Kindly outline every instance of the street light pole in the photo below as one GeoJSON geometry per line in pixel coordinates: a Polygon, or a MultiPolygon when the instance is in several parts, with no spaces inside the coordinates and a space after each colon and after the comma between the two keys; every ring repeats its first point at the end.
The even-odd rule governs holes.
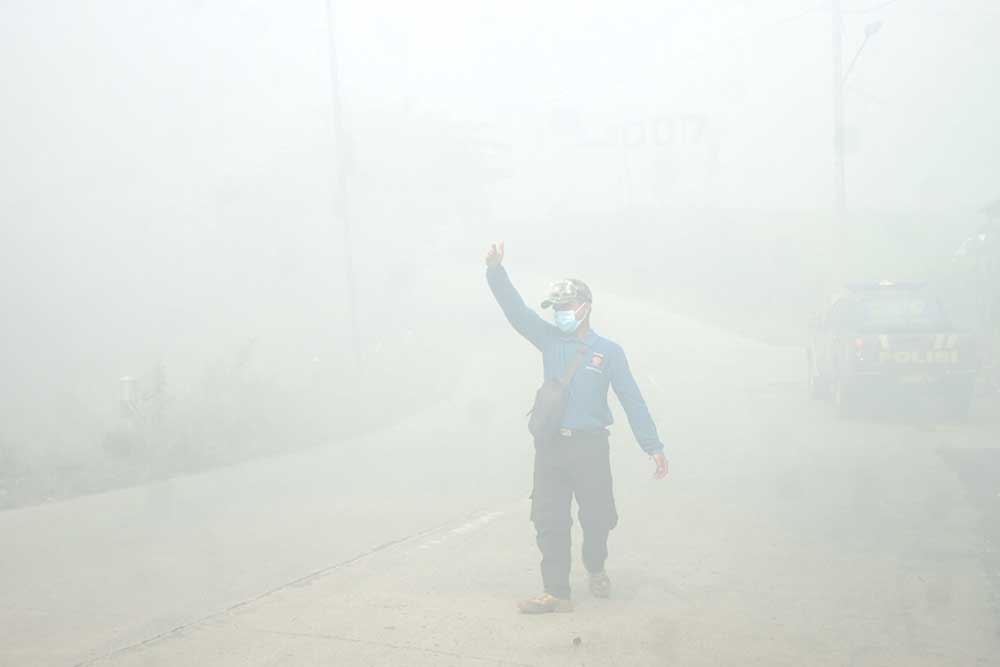
{"type": "Polygon", "coordinates": [[[862,52],[870,39],[881,29],[882,21],[876,21],[865,25],[865,36],[856,53],[848,67],[846,72],[843,76],[844,83],[846,84],[862,52]]]}
{"type": "Polygon", "coordinates": [[[346,280],[348,293],[353,354],[356,372],[360,378],[362,365],[360,335],[357,311],[357,293],[354,269],[350,203],[348,196],[348,155],[339,86],[339,71],[336,51],[332,0],[326,0],[326,7],[329,59],[329,74],[331,94],[331,109],[334,149],[336,153],[336,174],[334,182],[335,211],[339,214],[343,230],[346,280]]]}

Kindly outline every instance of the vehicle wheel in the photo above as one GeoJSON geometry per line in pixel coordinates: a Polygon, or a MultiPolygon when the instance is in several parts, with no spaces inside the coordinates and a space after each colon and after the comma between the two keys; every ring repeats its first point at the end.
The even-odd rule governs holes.
{"type": "Polygon", "coordinates": [[[822,399],[828,396],[829,392],[829,386],[817,373],[813,361],[812,351],[807,349],[807,378],[810,397],[814,399],[822,399]]]}

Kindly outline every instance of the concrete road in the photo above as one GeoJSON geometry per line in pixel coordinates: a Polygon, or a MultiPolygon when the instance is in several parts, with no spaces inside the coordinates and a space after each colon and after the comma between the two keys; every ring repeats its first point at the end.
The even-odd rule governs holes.
{"type": "MultiPolygon", "coordinates": [[[[2,665],[467,665],[1000,665],[997,539],[1000,474],[997,435],[979,415],[966,424],[939,424],[921,419],[836,420],[829,407],[806,398],[800,350],[759,345],[665,313],[640,332],[634,324],[602,331],[624,343],[668,446],[672,476],[660,483],[621,419],[613,434],[613,460],[621,522],[611,537],[613,600],[592,600],[576,567],[576,612],[537,618],[517,615],[515,600],[538,592],[537,555],[528,516],[531,450],[521,418],[539,375],[535,351],[513,334],[496,326],[478,333],[490,353],[465,364],[466,378],[453,400],[397,427],[347,443],[140,488],[0,514],[0,624],[2,665]]],[[[639,323],[644,303],[602,300],[602,321],[639,323]]]]}

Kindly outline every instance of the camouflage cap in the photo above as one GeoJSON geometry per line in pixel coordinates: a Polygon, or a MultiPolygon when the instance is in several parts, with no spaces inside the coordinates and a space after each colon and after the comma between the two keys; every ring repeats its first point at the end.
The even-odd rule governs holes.
{"type": "Polygon", "coordinates": [[[592,296],[591,291],[587,285],[581,281],[576,279],[565,279],[554,282],[549,286],[546,298],[541,304],[541,308],[545,309],[551,306],[564,305],[575,301],[586,302],[592,302],[592,296]]]}

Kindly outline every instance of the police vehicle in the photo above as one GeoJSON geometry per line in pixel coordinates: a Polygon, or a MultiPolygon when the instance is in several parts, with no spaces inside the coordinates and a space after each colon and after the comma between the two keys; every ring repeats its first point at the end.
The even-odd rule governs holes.
{"type": "Polygon", "coordinates": [[[831,399],[840,415],[847,415],[877,407],[891,396],[907,400],[920,396],[931,399],[930,404],[953,416],[964,416],[971,402],[979,364],[974,339],[951,324],[939,299],[924,284],[885,282],[848,285],[812,322],[807,355],[809,387],[813,397],[831,399]]]}

